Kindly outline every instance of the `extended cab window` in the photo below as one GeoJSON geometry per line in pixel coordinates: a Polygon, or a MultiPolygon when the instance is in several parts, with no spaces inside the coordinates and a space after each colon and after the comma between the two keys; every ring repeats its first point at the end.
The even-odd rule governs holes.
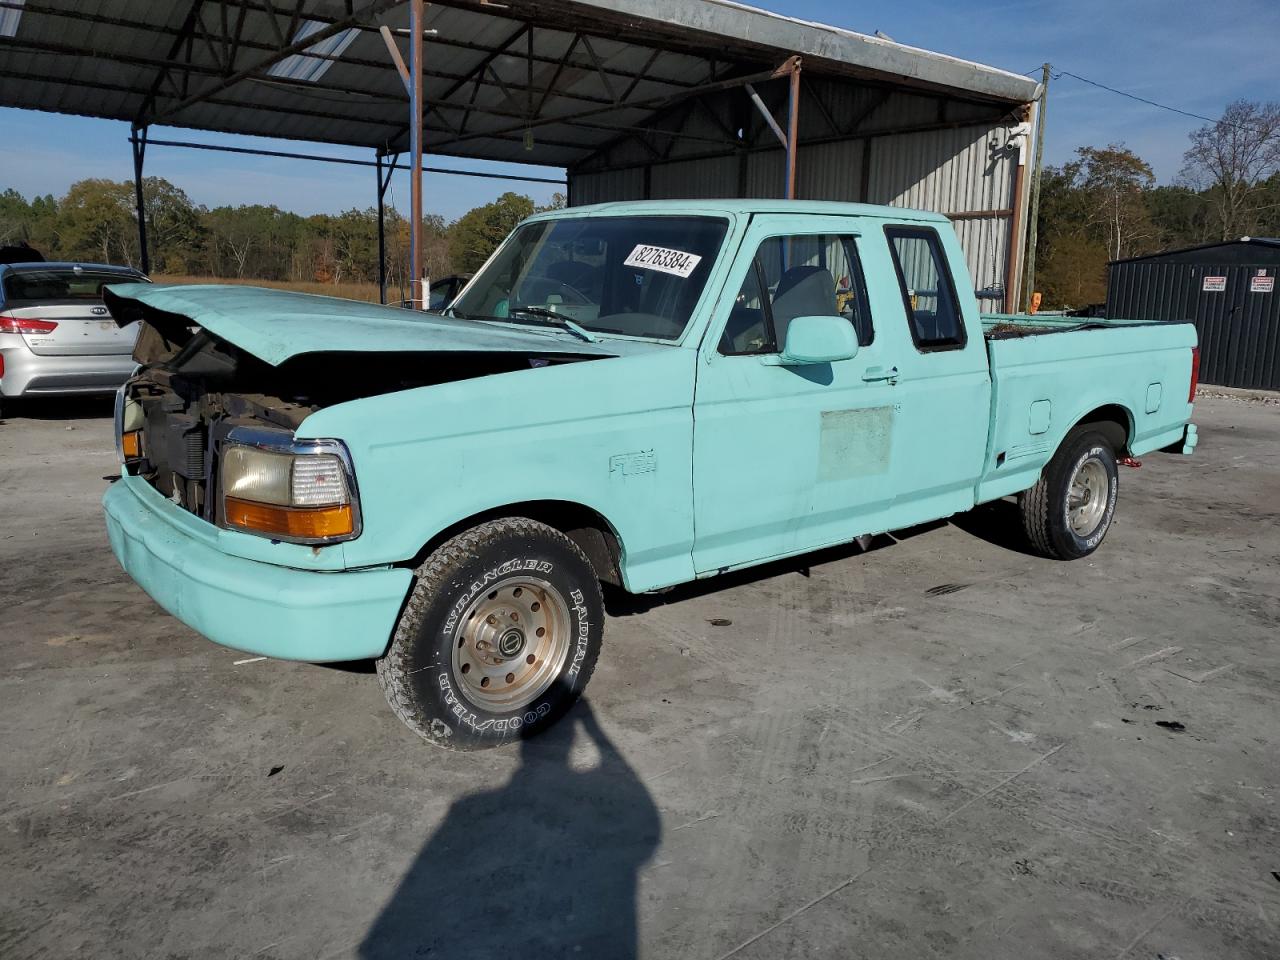
{"type": "Polygon", "coordinates": [[[953,283],[937,232],[926,228],[887,227],[886,231],[914,342],[920,350],[954,349],[965,346],[966,335],[953,283]]]}
{"type": "Polygon", "coordinates": [[[776,353],[784,342],[790,322],[798,316],[825,315],[841,316],[854,326],[861,346],[872,342],[873,332],[863,277],[853,236],[820,234],[773,237],[763,241],[737,294],[719,346],[720,353],[728,355],[776,353]]]}

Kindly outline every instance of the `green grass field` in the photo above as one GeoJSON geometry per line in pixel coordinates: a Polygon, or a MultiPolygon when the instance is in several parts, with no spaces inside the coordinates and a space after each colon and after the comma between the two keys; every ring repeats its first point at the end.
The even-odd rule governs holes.
{"type": "MultiPolygon", "coordinates": [[[[360,282],[348,283],[294,282],[184,275],[156,275],[151,278],[157,283],[174,284],[238,284],[294,291],[364,301],[379,302],[379,289],[377,284],[360,282]]],[[[393,300],[399,298],[398,290],[388,289],[388,297],[393,300]]]]}

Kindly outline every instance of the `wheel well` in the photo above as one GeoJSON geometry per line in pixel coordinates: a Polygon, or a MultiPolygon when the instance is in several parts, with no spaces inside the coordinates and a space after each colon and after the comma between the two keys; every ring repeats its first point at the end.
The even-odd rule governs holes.
{"type": "Polygon", "coordinates": [[[457,534],[481,523],[504,517],[524,517],[547,525],[563,533],[581,549],[591,564],[597,578],[602,582],[621,587],[621,545],[616,533],[604,517],[590,508],[580,504],[566,501],[540,500],[506,505],[476,514],[454,523],[431,538],[408,564],[416,568],[440,545],[457,534]]]}
{"type": "Polygon", "coordinates": [[[1087,428],[1096,430],[1106,436],[1119,456],[1128,455],[1128,446],[1132,430],[1132,422],[1129,412],[1122,406],[1113,404],[1100,407],[1085,415],[1068,431],[1068,435],[1087,428]]]}

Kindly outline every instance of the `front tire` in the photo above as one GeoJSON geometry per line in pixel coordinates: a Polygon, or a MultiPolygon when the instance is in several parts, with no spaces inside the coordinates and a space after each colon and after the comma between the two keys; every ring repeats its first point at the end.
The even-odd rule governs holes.
{"type": "Polygon", "coordinates": [[[1086,428],[1070,434],[1046,467],[1036,485],[1018,496],[1024,529],[1033,547],[1044,556],[1064,560],[1078,559],[1093,553],[1101,543],[1113,521],[1118,491],[1118,473],[1115,450],[1103,434],[1086,428]]]}
{"type": "Polygon", "coordinates": [[[431,743],[453,750],[481,749],[536,735],[555,723],[577,700],[593,671],[602,643],[604,613],[599,584],[589,561],[573,541],[553,528],[526,518],[506,518],[481,524],[448,540],[422,564],[386,655],[377,662],[377,672],[389,704],[405,724],[431,743]]]}

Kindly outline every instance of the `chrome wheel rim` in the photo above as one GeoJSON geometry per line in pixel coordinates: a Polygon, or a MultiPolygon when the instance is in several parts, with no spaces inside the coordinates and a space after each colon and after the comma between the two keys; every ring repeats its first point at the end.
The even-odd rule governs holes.
{"type": "Polygon", "coordinates": [[[570,648],[570,616],[568,603],[550,583],[539,578],[521,575],[502,581],[477,598],[458,621],[452,636],[453,673],[464,696],[476,706],[494,713],[513,712],[525,708],[549,688],[566,663],[570,648]]]}
{"type": "Polygon", "coordinates": [[[1103,463],[1094,456],[1080,464],[1070,482],[1068,496],[1068,521],[1073,532],[1083,539],[1096,532],[1106,512],[1110,490],[1110,478],[1103,463]]]}

